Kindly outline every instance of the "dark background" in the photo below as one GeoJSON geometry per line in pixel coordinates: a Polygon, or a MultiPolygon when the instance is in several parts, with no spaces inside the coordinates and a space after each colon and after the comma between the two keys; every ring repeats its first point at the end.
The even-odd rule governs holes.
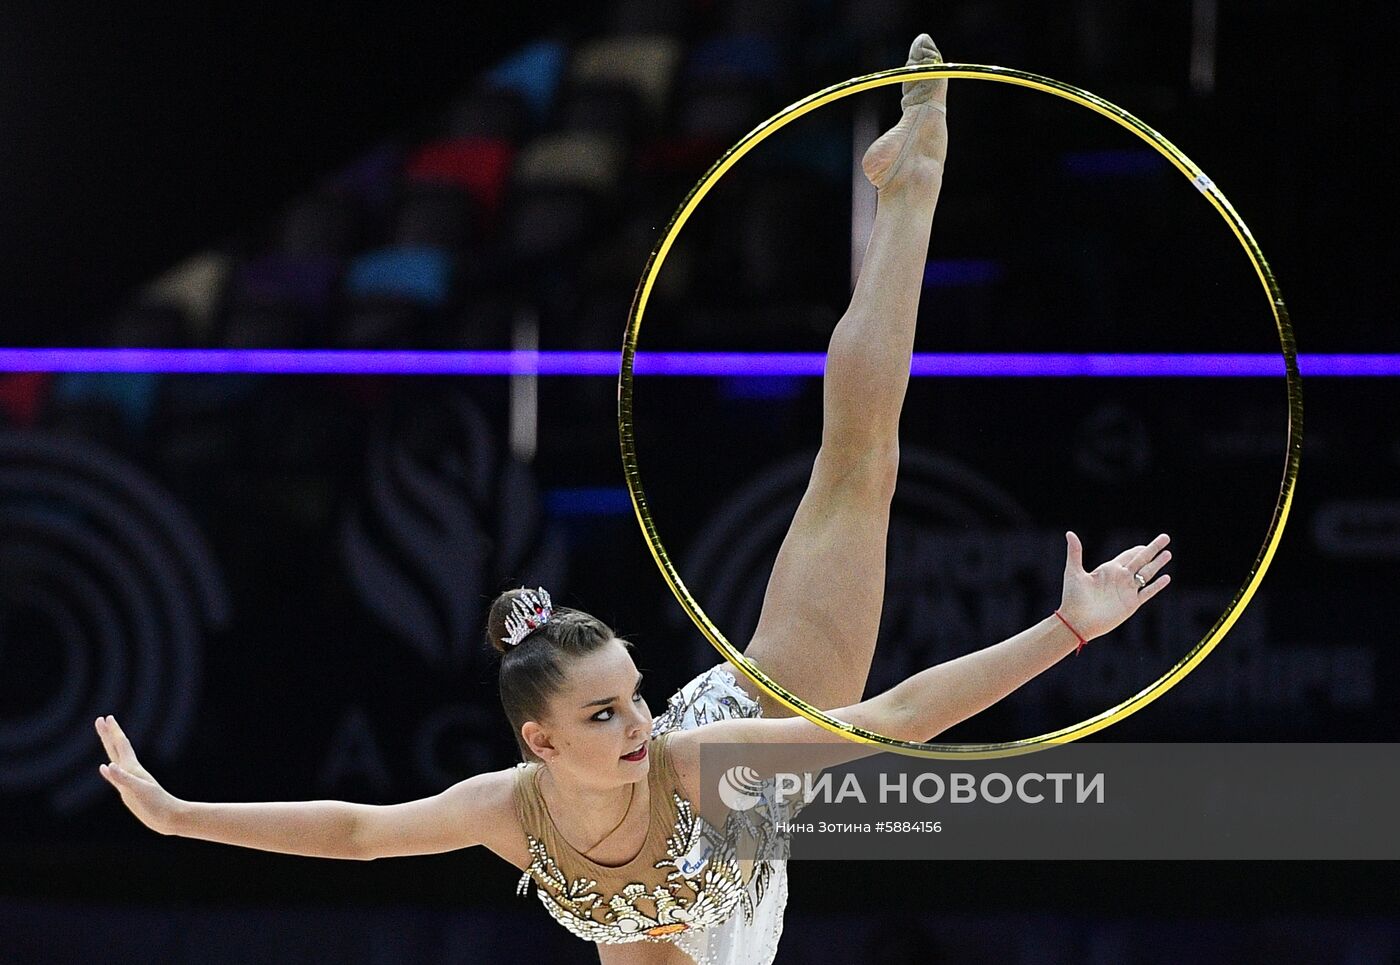
{"type": "MultiPolygon", "coordinates": [[[[1249,224],[1282,284],[1303,354],[1398,352],[1389,146],[1391,11],[1379,4],[1219,3],[1214,84],[1191,87],[1192,3],[812,3],[306,7],[9,5],[0,20],[0,314],[7,346],[134,345],[508,347],[510,319],[534,312],[543,348],[614,350],[654,232],[709,163],[743,131],[812,89],[901,62],[910,38],[928,29],[948,59],[1020,67],[1090,89],[1145,119],[1203,167],[1249,224]],[[533,41],[576,51],[633,25],[682,38],[687,52],[664,114],[625,130],[625,172],[610,190],[578,202],[512,182],[500,210],[472,210],[448,299],[428,309],[339,296],[314,319],[264,299],[238,270],[277,250],[290,212],[377,152],[406,157],[491,87],[486,72],[533,41]],[[236,266],[203,323],[155,303],[146,284],[189,256],[212,250],[236,266]],[[708,39],[766,35],[778,67],[758,77],[699,72],[693,54],[708,39]],[[566,228],[580,217],[576,244],[538,249],[525,228],[566,228]]],[[[113,712],[171,793],[198,800],[409,800],[515,758],[479,637],[483,604],[504,585],[541,582],[635,640],[654,713],[681,682],[717,659],[666,592],[620,490],[613,379],[541,380],[539,450],[528,462],[510,456],[506,379],[0,375],[0,961],[450,961],[532,954],[586,962],[593,953],[512,892],[516,874],[485,851],[359,864],[281,856],[150,834],[102,783],[92,717],[113,712]]],[[[1009,740],[1085,719],[1153,681],[1208,631],[1256,556],[1277,495],[1287,422],[1282,379],[921,380],[909,389],[885,621],[869,692],[1033,623],[1057,603],[1065,528],[1079,532],[1094,563],[1164,530],[1174,535],[1174,586],[1124,628],[947,736],[1009,740]],[[1010,573],[987,564],[1027,551],[1010,573]]],[[[951,89],[952,149],[930,257],[1000,265],[992,284],[930,282],[921,302],[919,351],[1278,351],[1278,339],[1252,269],[1215,214],[1165,161],[1133,155],[1134,139],[1096,116],[1024,90],[967,81],[951,89]]],[[[1400,952],[1393,862],[795,864],[781,961],[1394,961],[1400,952]]],[[[1287,533],[1262,589],[1227,639],[1183,684],[1096,740],[1396,741],[1397,410],[1394,378],[1309,379],[1303,468],[1287,533]]],[[[642,348],[820,351],[847,298],[852,98],[782,132],[717,188],[686,229],[649,316],[642,348]]],[[[745,640],[775,546],[726,526],[720,514],[746,493],[779,518],[796,503],[821,422],[817,380],[640,380],[637,442],[658,522],[690,587],[733,641],[745,640]]],[[[410,190],[396,180],[343,259],[402,238],[410,190]]],[[[581,125],[567,77],[547,110],[524,113],[518,144],[581,125]]],[[[887,88],[869,95],[888,124],[897,97],[887,88]]]]}

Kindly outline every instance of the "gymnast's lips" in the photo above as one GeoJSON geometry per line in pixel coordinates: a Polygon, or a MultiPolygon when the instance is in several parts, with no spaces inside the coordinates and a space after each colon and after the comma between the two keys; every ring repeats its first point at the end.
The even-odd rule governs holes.
{"type": "Polygon", "coordinates": [[[645,740],[637,750],[628,755],[624,755],[620,758],[631,762],[638,762],[645,759],[647,755],[647,746],[645,740]],[[632,756],[633,754],[638,756],[632,756]]]}

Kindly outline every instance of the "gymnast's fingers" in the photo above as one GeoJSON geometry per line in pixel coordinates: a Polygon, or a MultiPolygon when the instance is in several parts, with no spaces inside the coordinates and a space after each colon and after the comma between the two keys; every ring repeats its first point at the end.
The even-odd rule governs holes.
{"type": "Polygon", "coordinates": [[[1165,533],[1158,536],[1145,546],[1135,547],[1127,566],[1131,572],[1138,572],[1170,543],[1170,537],[1165,533]]]}
{"type": "Polygon", "coordinates": [[[1140,576],[1146,581],[1150,582],[1155,575],[1171,560],[1172,556],[1171,551],[1164,551],[1137,571],[1140,576]]]}
{"type": "Polygon", "coordinates": [[[131,771],[140,771],[141,765],[130,742],[113,716],[109,715],[107,717],[99,718],[97,724],[99,732],[102,736],[103,742],[111,760],[131,771]]]}
{"type": "Polygon", "coordinates": [[[119,760],[119,752],[114,741],[111,727],[106,718],[99,717],[95,723],[95,727],[109,760],[114,763],[119,760]]]}
{"type": "Polygon", "coordinates": [[[1138,605],[1140,606],[1153,597],[1168,585],[1171,580],[1170,574],[1165,574],[1153,582],[1149,583],[1138,595],[1138,605]]]}

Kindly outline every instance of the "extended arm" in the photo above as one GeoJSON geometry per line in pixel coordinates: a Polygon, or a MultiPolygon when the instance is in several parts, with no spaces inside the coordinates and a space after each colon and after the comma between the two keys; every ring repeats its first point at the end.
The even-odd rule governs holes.
{"type": "Polygon", "coordinates": [[[485,843],[497,829],[509,810],[509,772],[488,772],[462,781],[432,797],[391,805],[371,805],[331,800],[276,803],[214,803],[182,802],[171,823],[171,834],[284,853],[333,858],[368,860],[385,857],[440,853],[485,843]]]}
{"type": "Polygon", "coordinates": [[[165,833],[267,851],[325,858],[360,859],[368,857],[356,844],[357,809],[366,806],[338,800],[319,800],[298,802],[205,803],[180,801],[174,808],[165,833]]]}
{"type": "MultiPolygon", "coordinates": [[[[888,690],[857,704],[828,711],[830,717],[900,740],[918,742],[930,740],[957,723],[993,705],[1077,648],[1078,638],[1054,615],[999,643],[920,671],[888,690]]],[[[779,718],[734,718],[673,736],[672,748],[682,745],[695,756],[701,743],[761,743],[831,745],[811,748],[811,758],[783,762],[794,771],[831,766],[879,752],[879,746],[844,744],[839,737],[801,717],[779,718]]]]}
{"type": "Polygon", "coordinates": [[[164,835],[175,835],[275,852],[317,857],[364,860],[390,856],[437,853],[484,843],[507,830],[512,813],[510,771],[487,772],[460,782],[432,797],[394,805],[370,805],[332,800],[290,802],[207,803],[181,800],[167,793],[142,765],[117,722],[111,716],[97,719],[96,727],[112,762],[101,766],[101,773],[120,792],[123,802],[144,825],[164,835]]]}
{"type": "MultiPolygon", "coordinates": [[[[827,712],[836,719],[903,741],[923,742],[991,706],[1078,648],[1078,636],[1053,613],[1033,626],[997,644],[925,669],[873,698],[827,712]]],[[[1171,557],[1164,549],[1170,539],[1164,534],[1147,545],[1132,547],[1088,574],[1082,567],[1082,545],[1072,532],[1067,534],[1067,558],[1064,589],[1060,611],[1080,633],[1091,639],[1109,633],[1170,582],[1168,575],[1153,579],[1171,557]]],[[[692,788],[699,768],[699,745],[706,743],[756,743],[812,745],[809,749],[794,750],[781,769],[795,772],[817,770],[879,752],[880,746],[846,742],[803,717],[775,718],[735,718],[674,735],[671,744],[679,772],[692,788]]]]}
{"type": "Polygon", "coordinates": [[[1033,626],[1001,642],[923,670],[880,695],[841,711],[833,711],[831,715],[870,730],[908,741],[928,741],[954,725],[991,706],[1077,649],[1078,638],[1053,614],[1033,626]]]}

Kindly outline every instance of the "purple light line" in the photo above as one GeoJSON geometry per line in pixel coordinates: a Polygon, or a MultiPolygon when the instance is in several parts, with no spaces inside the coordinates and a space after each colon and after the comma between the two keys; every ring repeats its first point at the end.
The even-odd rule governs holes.
{"type": "MultiPolygon", "coordinates": [[[[0,371],[191,373],[228,374],[329,374],[493,376],[512,375],[617,377],[620,361],[618,352],[549,351],[533,352],[489,351],[274,350],[214,349],[10,349],[0,349],[0,371]]],[[[913,355],[911,374],[923,377],[1280,377],[1286,373],[1283,358],[1276,354],[1198,354],[930,353],[913,355]]],[[[635,359],[635,375],[735,377],[821,376],[826,356],[819,353],[641,352],[635,359]]],[[[1311,354],[1297,358],[1303,376],[1354,377],[1400,377],[1400,354],[1311,354]]]]}

